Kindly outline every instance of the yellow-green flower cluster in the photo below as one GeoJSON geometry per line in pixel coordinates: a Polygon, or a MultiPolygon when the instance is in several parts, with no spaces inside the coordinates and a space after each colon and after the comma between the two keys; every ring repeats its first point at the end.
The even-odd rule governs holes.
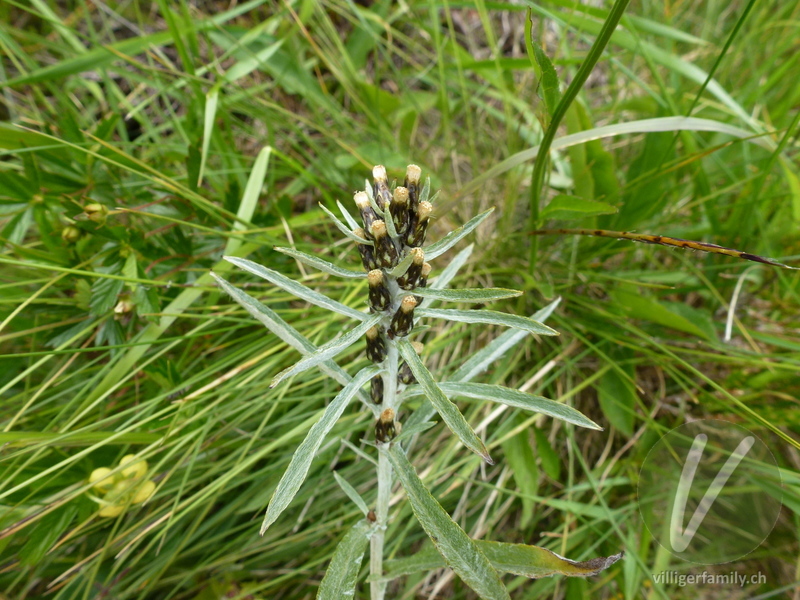
{"type": "Polygon", "coordinates": [[[125,455],[120,462],[122,469],[112,475],[112,469],[103,467],[94,470],[89,477],[89,482],[94,484],[92,488],[98,495],[90,494],[90,498],[101,505],[100,516],[105,517],[115,517],[121,514],[130,505],[143,503],[154,494],[156,485],[153,481],[144,479],[148,466],[146,460],[137,460],[136,455],[125,455]]]}

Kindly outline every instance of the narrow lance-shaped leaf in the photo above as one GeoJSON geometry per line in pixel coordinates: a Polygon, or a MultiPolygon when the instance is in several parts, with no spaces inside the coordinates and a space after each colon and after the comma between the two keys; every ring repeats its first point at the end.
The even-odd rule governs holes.
{"type": "Polygon", "coordinates": [[[260,277],[272,283],[299,298],[321,307],[340,314],[362,321],[368,318],[367,314],[354,309],[329,298],[322,294],[273,270],[246,259],[235,257],[223,256],[224,259],[240,268],[260,277]]]}
{"type": "Polygon", "coordinates": [[[482,288],[442,289],[431,289],[426,287],[414,290],[414,294],[429,299],[456,302],[483,303],[520,296],[523,292],[515,290],[498,288],[482,288]]]}
{"type": "Polygon", "coordinates": [[[430,245],[424,249],[426,260],[430,261],[435,258],[446,252],[475,229],[494,211],[494,207],[474,217],[464,225],[452,231],[436,242],[430,245]]]}
{"type": "Polygon", "coordinates": [[[296,494],[305,478],[313,458],[323,441],[343,412],[350,400],[366,382],[381,371],[378,367],[369,367],[359,372],[342,390],[325,409],[319,421],[313,425],[308,434],[294,454],[271,499],[260,531],[261,536],[289,504],[296,494]]]}
{"type": "MultiPolygon", "coordinates": [[[[493,340],[467,360],[450,378],[454,381],[469,381],[484,371],[495,361],[505,355],[510,349],[515,347],[529,332],[514,329],[510,329],[493,340]]],[[[426,422],[436,412],[427,400],[412,414],[404,425],[404,429],[418,423],[426,422]]],[[[531,319],[541,322],[547,320],[560,303],[560,298],[556,298],[552,303],[536,312],[531,319]]]]}
{"type": "Polygon", "coordinates": [[[470,426],[459,410],[446,396],[437,385],[431,374],[422,362],[410,342],[403,339],[398,342],[399,352],[410,368],[425,394],[452,432],[471,450],[482,457],[488,464],[494,464],[484,444],[470,426]]]}
{"type": "Polygon", "coordinates": [[[369,510],[365,502],[359,493],[344,478],[335,471],[333,471],[334,478],[339,485],[348,497],[352,500],[365,516],[367,515],[369,510]]]}
{"type": "Polygon", "coordinates": [[[413,260],[413,254],[409,252],[389,273],[390,277],[395,278],[399,277],[405,274],[411,264],[413,260]]]}
{"type": "Polygon", "coordinates": [[[355,597],[356,585],[361,564],[369,541],[374,531],[374,526],[364,519],[354,525],[336,547],[333,556],[317,593],[316,600],[339,600],[355,597]]]}
{"type": "Polygon", "coordinates": [[[300,251],[289,248],[279,247],[275,247],[274,250],[292,257],[307,265],[327,273],[337,276],[348,278],[366,278],[366,273],[362,271],[355,271],[336,266],[336,265],[300,251]]]}
{"type": "MultiPolygon", "coordinates": [[[[237,213],[237,218],[232,227],[233,232],[246,230],[247,225],[252,219],[259,200],[266,176],[272,151],[270,145],[261,149],[252,167],[237,213]]],[[[227,242],[223,254],[233,256],[241,246],[242,240],[236,237],[230,237],[227,242]]]]}
{"type": "Polygon", "coordinates": [[[540,335],[560,335],[556,331],[530,318],[493,311],[483,310],[470,310],[436,309],[424,308],[416,311],[417,316],[435,318],[468,323],[479,323],[505,326],[523,330],[540,335]]]}
{"type": "MultiPolygon", "coordinates": [[[[546,398],[502,386],[477,383],[455,382],[439,382],[439,388],[449,397],[471,398],[496,402],[510,406],[547,415],[579,426],[602,431],[601,427],[572,407],[546,398]]],[[[406,389],[406,394],[410,396],[424,393],[421,387],[416,385],[406,389]]]]}
{"type": "Polygon", "coordinates": [[[510,600],[510,597],[499,576],[486,556],[482,553],[477,545],[452,519],[430,493],[420,479],[399,445],[393,444],[386,453],[409,499],[413,512],[447,564],[460,578],[482,598],[488,600],[510,600]]]}
{"type": "MultiPolygon", "coordinates": [[[[354,234],[352,230],[348,229],[335,215],[322,204],[319,204],[321,210],[329,217],[337,228],[348,238],[358,243],[368,245],[374,245],[374,242],[361,237],[354,234]]],[[[357,226],[352,228],[356,229],[357,226]]]]}
{"type": "Polygon", "coordinates": [[[276,375],[269,387],[275,387],[288,377],[295,375],[314,367],[332,358],[345,350],[364,336],[367,330],[376,325],[384,316],[380,314],[369,316],[367,320],[363,322],[343,335],[321,346],[312,354],[301,359],[298,363],[276,375]]]}
{"type": "Polygon", "coordinates": [[[349,227],[353,230],[358,228],[361,226],[357,222],[342,204],[338,199],[336,202],[338,207],[349,227]]]}
{"type": "MultiPolygon", "coordinates": [[[[607,557],[600,557],[584,561],[575,561],[562,557],[547,549],[530,545],[504,543],[476,540],[475,543],[490,561],[494,568],[501,572],[505,572],[529,578],[539,578],[557,575],[584,577],[593,576],[611,566],[623,557],[624,553],[620,553],[607,557]]],[[[414,573],[433,570],[443,567],[446,563],[434,547],[427,547],[410,557],[391,560],[385,563],[385,579],[389,580],[414,573]]]]}
{"type": "MultiPolygon", "coordinates": [[[[238,289],[222,278],[212,272],[211,276],[216,280],[218,286],[227,293],[250,314],[280,339],[304,355],[312,354],[317,350],[316,346],[286,322],[276,313],[259,301],[238,289]]],[[[346,385],[352,380],[351,376],[334,362],[330,360],[319,365],[320,369],[342,385],[346,385]]],[[[364,404],[373,405],[362,392],[358,392],[359,397],[364,404]]]]}

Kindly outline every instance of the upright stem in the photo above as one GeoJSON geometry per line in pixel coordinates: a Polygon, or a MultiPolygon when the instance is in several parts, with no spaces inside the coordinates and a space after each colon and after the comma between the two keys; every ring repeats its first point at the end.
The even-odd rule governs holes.
{"type": "MultiPolygon", "coordinates": [[[[371,595],[371,600],[384,600],[386,588],[386,581],[376,580],[383,575],[383,556],[385,532],[387,526],[390,497],[393,480],[392,468],[384,451],[379,451],[378,457],[377,478],[378,490],[375,511],[377,528],[371,538],[370,557],[370,570],[373,580],[370,585],[371,595]]],[[[383,376],[384,380],[384,391],[383,408],[396,408],[398,372],[398,353],[397,348],[393,340],[388,340],[387,348],[386,369],[383,376]]]]}

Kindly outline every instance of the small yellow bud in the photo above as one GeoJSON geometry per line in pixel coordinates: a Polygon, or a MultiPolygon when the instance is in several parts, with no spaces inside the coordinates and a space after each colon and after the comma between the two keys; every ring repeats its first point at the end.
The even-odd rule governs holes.
{"type": "Polygon", "coordinates": [[[122,476],[129,479],[137,479],[142,477],[146,474],[148,465],[146,461],[137,459],[136,455],[131,454],[123,457],[120,462],[120,465],[124,467],[121,472],[122,476]]]}
{"type": "Polygon", "coordinates": [[[139,487],[132,499],[133,504],[139,504],[144,502],[150,498],[154,493],[156,488],[156,484],[152,480],[147,480],[139,487]]]}
{"type": "Polygon", "coordinates": [[[62,231],[61,237],[65,242],[72,243],[76,242],[80,239],[81,235],[81,230],[76,227],[72,226],[66,226],[62,231]]]}
{"type": "Polygon", "coordinates": [[[94,489],[100,492],[105,492],[111,489],[114,485],[114,478],[108,477],[111,472],[111,469],[105,467],[101,467],[92,471],[89,478],[89,482],[93,484],[94,489]]]}
{"type": "Polygon", "coordinates": [[[100,510],[99,515],[102,517],[115,517],[121,514],[124,510],[124,506],[122,505],[111,504],[104,507],[100,510]]]}

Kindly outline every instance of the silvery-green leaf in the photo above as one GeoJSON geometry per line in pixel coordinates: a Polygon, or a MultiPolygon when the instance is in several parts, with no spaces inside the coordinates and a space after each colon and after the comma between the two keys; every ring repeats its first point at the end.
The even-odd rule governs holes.
{"type": "MultiPolygon", "coordinates": [[[[212,272],[212,276],[220,287],[255,318],[280,339],[304,355],[309,355],[317,351],[317,347],[287,323],[276,313],[259,301],[238,289],[212,272]]],[[[334,362],[330,360],[319,365],[320,370],[334,379],[342,385],[346,385],[352,380],[351,376],[334,362]]],[[[359,391],[359,397],[366,405],[373,405],[363,392],[359,391]]]]}
{"type": "Polygon", "coordinates": [[[358,236],[335,216],[331,211],[327,209],[324,205],[320,203],[319,206],[324,213],[329,217],[337,228],[347,237],[357,243],[374,246],[374,242],[358,236]]]}
{"type": "Polygon", "coordinates": [[[430,193],[431,187],[431,181],[429,176],[428,176],[418,197],[418,202],[428,201],[430,193]]]}
{"type": "Polygon", "coordinates": [[[402,338],[397,344],[399,352],[410,368],[425,394],[452,432],[460,439],[462,443],[490,464],[494,464],[484,444],[475,433],[459,410],[446,396],[439,388],[433,377],[417,354],[410,342],[402,338]]]}
{"type": "MultiPolygon", "coordinates": [[[[514,347],[526,336],[529,332],[511,329],[505,332],[496,338],[472,356],[452,375],[451,379],[455,381],[469,381],[487,369],[490,364],[497,360],[514,347]]],[[[544,322],[552,313],[560,303],[561,298],[557,298],[552,303],[536,312],[531,318],[535,321],[544,322]]]]}
{"type": "MultiPolygon", "coordinates": [[[[579,426],[602,431],[602,428],[578,411],[570,406],[539,396],[502,386],[478,383],[454,382],[441,382],[437,385],[448,398],[458,397],[492,401],[504,404],[512,407],[544,414],[579,426]]],[[[426,393],[421,386],[414,385],[408,388],[405,393],[409,396],[417,395],[426,393]]]]}
{"type": "Polygon", "coordinates": [[[314,424],[304,440],[295,452],[286,471],[283,475],[270,501],[260,532],[262,536],[266,530],[277,518],[289,504],[296,494],[305,478],[314,456],[327,435],[333,427],[345,409],[350,400],[367,381],[380,372],[380,368],[372,366],[362,370],[353,378],[331,402],[325,409],[319,421],[314,424]]]}
{"type": "Polygon", "coordinates": [[[365,516],[368,514],[369,510],[365,502],[358,492],[341,476],[335,471],[333,471],[334,478],[345,493],[356,505],[362,512],[365,516]]]}
{"type": "Polygon", "coordinates": [[[316,600],[344,600],[355,597],[357,581],[362,561],[370,539],[374,531],[374,526],[366,520],[359,520],[348,532],[337,546],[317,593],[316,600]]]}
{"type": "MultiPolygon", "coordinates": [[[[607,557],[600,557],[584,561],[574,561],[560,556],[547,549],[536,546],[475,540],[476,544],[496,570],[530,578],[539,578],[558,575],[585,577],[595,575],[614,564],[623,557],[623,552],[607,557]]],[[[433,570],[444,567],[446,563],[434,547],[427,546],[410,557],[391,560],[384,563],[385,581],[414,573],[433,570]]]]}
{"type": "Polygon", "coordinates": [[[412,437],[413,436],[422,433],[435,426],[437,422],[429,421],[423,421],[425,422],[418,423],[408,426],[403,426],[401,434],[394,438],[394,442],[401,442],[412,437]]]}
{"type": "Polygon", "coordinates": [[[478,215],[460,227],[452,231],[436,242],[423,249],[425,253],[425,257],[427,261],[432,260],[447,251],[476,228],[494,211],[494,207],[478,215]]]}
{"type": "MultiPolygon", "coordinates": [[[[432,281],[428,284],[427,289],[445,289],[463,266],[469,258],[474,248],[474,244],[470,244],[455,256],[445,269],[432,281]]],[[[419,305],[420,307],[427,306],[431,301],[423,299],[423,302],[419,305]]]]}
{"type": "Polygon", "coordinates": [[[363,337],[368,329],[376,325],[383,318],[382,314],[371,315],[360,324],[343,335],[328,342],[317,348],[314,353],[301,359],[298,363],[284,370],[273,378],[270,387],[275,387],[288,377],[295,375],[314,367],[339,354],[363,337]]]}
{"type": "Polygon", "coordinates": [[[439,318],[451,321],[500,325],[524,330],[538,335],[560,335],[556,331],[531,318],[485,310],[464,310],[423,308],[415,311],[416,316],[423,317],[439,318]]]}
{"type": "Polygon", "coordinates": [[[351,215],[340,201],[336,200],[337,204],[341,212],[343,217],[352,230],[356,229],[360,227],[355,219],[351,215]]]}
{"type": "Polygon", "coordinates": [[[401,276],[405,274],[411,264],[413,260],[413,256],[411,252],[408,252],[404,258],[389,272],[390,277],[396,278],[401,276]]]}
{"type": "Polygon", "coordinates": [[[478,288],[446,289],[419,288],[414,291],[414,294],[429,299],[456,302],[483,303],[520,296],[523,292],[515,290],[496,288],[478,288]]]}
{"type": "MultiPolygon", "coordinates": [[[[489,365],[500,358],[524,338],[529,332],[511,329],[503,333],[472,356],[450,377],[452,381],[469,381],[487,369],[489,365]]],[[[426,421],[434,415],[435,411],[429,401],[425,399],[420,406],[408,419],[404,425],[409,426],[426,421]]],[[[552,303],[536,312],[531,318],[537,321],[542,322],[549,318],[562,299],[558,298],[552,303]]]]}
{"type": "Polygon", "coordinates": [[[486,600],[510,600],[510,597],[499,576],[488,559],[480,550],[478,546],[452,519],[430,493],[420,479],[399,445],[393,443],[386,453],[409,499],[413,512],[447,564],[460,578],[482,598],[486,600]]]}
{"type": "Polygon", "coordinates": [[[242,269],[247,271],[268,281],[299,298],[326,309],[362,321],[367,319],[368,315],[338,302],[295,281],[273,270],[246,259],[235,257],[223,256],[224,259],[242,269]]]}
{"type": "Polygon", "coordinates": [[[366,278],[366,272],[355,271],[343,268],[303,252],[289,248],[275,247],[274,250],[292,257],[304,263],[321,271],[337,276],[349,278],[366,278]]]}

